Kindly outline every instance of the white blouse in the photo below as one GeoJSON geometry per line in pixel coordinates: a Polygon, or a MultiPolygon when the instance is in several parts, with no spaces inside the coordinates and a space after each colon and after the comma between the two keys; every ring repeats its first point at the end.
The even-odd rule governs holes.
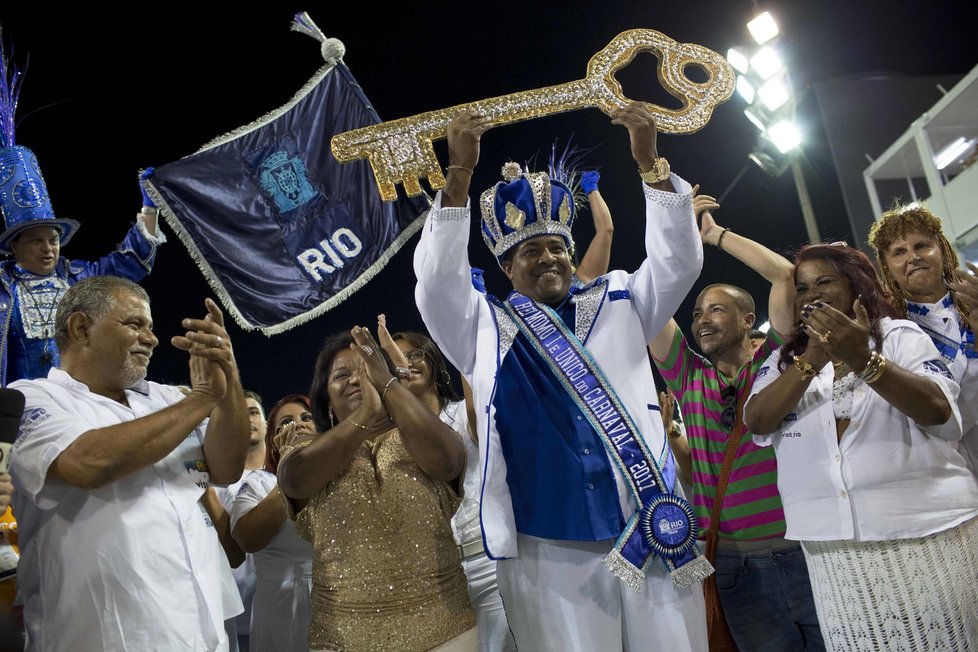
{"type": "MultiPolygon", "coordinates": [[[[833,368],[829,362],[811,382],[795,411],[786,416],[774,434],[753,436],[756,445],[776,447],[779,491],[783,501],[787,525],[786,538],[794,540],[884,540],[922,537],[945,530],[978,515],[978,485],[955,446],[961,435],[961,419],[957,404],[959,388],[929,338],[912,321],[883,319],[880,326],[883,336],[882,354],[888,362],[935,382],[947,398],[953,414],[944,425],[921,427],[859,380],[854,391],[851,422],[839,443],[832,404],[833,368]]],[[[758,372],[745,412],[750,410],[753,397],[779,377],[780,351],[775,351],[758,372]]],[[[788,364],[783,373],[795,373],[788,364]]]]}

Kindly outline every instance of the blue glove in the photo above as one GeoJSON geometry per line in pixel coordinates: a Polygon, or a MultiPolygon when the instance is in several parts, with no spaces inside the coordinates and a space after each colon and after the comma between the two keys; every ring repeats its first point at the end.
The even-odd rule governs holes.
{"type": "MultiPolygon", "coordinates": [[[[143,206],[154,208],[156,208],[156,205],[146,192],[144,185],[140,182],[140,191],[142,195],[143,206]]],[[[155,170],[155,167],[148,167],[140,176],[140,180],[144,180],[150,177],[155,170]]]]}
{"type": "Polygon", "coordinates": [[[483,276],[484,270],[472,267],[471,270],[472,283],[476,290],[483,294],[487,292],[483,276]]]}
{"type": "Polygon", "coordinates": [[[592,192],[598,189],[598,183],[600,178],[600,174],[598,171],[592,170],[583,173],[581,177],[581,187],[585,194],[588,195],[592,192]]]}

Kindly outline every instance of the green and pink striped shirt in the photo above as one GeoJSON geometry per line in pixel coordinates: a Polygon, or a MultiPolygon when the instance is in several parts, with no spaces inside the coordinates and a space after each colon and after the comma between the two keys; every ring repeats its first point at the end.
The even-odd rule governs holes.
{"type": "MultiPolygon", "coordinates": [[[[782,342],[772,329],[750,363],[744,366],[733,381],[723,377],[715,366],[690,348],[681,331],[678,327],[666,361],[654,360],[666,383],[673,391],[679,401],[692,457],[693,505],[702,536],[709,529],[712,506],[729,436],[729,429],[724,427],[722,415],[729,405],[746,397],[757,371],[766,359],[782,342]],[[726,404],[721,395],[722,390],[731,385],[736,387],[735,401],[726,404]]],[[[752,540],[784,536],[785,526],[782,504],[777,488],[777,469],[773,447],[759,447],[754,444],[750,432],[744,432],[734,459],[720,513],[719,536],[740,540],[752,540]]]]}

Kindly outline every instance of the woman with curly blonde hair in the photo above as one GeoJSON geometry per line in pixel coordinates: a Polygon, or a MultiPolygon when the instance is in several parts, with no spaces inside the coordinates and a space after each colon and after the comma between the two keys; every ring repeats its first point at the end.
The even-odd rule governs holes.
{"type": "MultiPolygon", "coordinates": [[[[972,311],[972,306],[978,305],[978,278],[959,268],[959,258],[943,232],[940,219],[918,202],[897,207],[883,214],[870,230],[869,241],[876,253],[882,278],[901,317],[913,320],[929,335],[961,388],[959,399],[964,434],[959,449],[972,472],[978,474],[978,354],[975,350],[975,331],[978,327],[978,311],[972,311]]],[[[966,262],[972,273],[978,272],[978,267],[966,262]]]]}

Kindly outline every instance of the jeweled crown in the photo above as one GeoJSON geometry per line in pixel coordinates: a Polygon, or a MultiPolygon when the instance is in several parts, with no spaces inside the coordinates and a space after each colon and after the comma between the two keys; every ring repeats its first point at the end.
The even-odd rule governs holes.
{"type": "Polygon", "coordinates": [[[544,235],[558,235],[564,238],[569,250],[572,244],[571,228],[575,214],[574,199],[571,190],[563,183],[551,180],[546,173],[524,171],[516,162],[509,162],[502,167],[502,175],[505,181],[499,182],[482,193],[480,201],[482,217],[482,235],[489,249],[501,264],[507,252],[522,241],[544,235]]]}

